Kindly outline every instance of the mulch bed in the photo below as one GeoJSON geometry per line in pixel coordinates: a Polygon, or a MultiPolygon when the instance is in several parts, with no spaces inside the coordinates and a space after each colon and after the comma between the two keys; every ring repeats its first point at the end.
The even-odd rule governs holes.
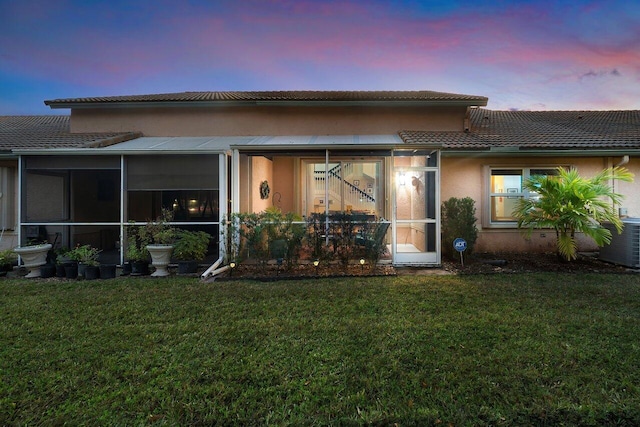
{"type": "MultiPolygon", "coordinates": [[[[470,275],[477,274],[504,274],[546,272],[569,273],[639,273],[639,270],[617,265],[599,260],[596,254],[579,254],[578,258],[570,262],[563,261],[554,253],[478,253],[465,258],[463,266],[459,261],[443,260],[441,268],[425,268],[419,269],[426,273],[435,273],[470,275]]],[[[215,280],[229,280],[250,279],[264,281],[336,277],[393,276],[400,274],[416,274],[416,268],[402,269],[397,269],[388,264],[378,265],[372,268],[367,264],[363,267],[357,264],[346,267],[339,264],[322,264],[317,268],[310,263],[299,264],[287,269],[283,266],[279,267],[272,262],[265,265],[250,263],[241,263],[230,273],[224,273],[215,280]]]]}
{"type": "Polygon", "coordinates": [[[476,253],[464,259],[464,267],[459,260],[455,261],[443,261],[442,269],[459,274],[525,273],[542,272],[571,273],[624,273],[639,272],[639,270],[633,269],[599,260],[596,253],[580,253],[577,259],[570,262],[563,261],[554,253],[476,253]]]}
{"type": "Polygon", "coordinates": [[[317,267],[310,263],[303,263],[295,265],[288,269],[284,266],[279,267],[274,263],[261,264],[255,263],[241,263],[232,271],[228,271],[217,277],[216,280],[227,280],[250,279],[262,281],[268,281],[302,279],[338,277],[354,277],[395,276],[396,272],[392,265],[379,265],[373,266],[366,264],[362,266],[358,264],[351,264],[346,267],[337,263],[328,264],[323,262],[317,267]]]}

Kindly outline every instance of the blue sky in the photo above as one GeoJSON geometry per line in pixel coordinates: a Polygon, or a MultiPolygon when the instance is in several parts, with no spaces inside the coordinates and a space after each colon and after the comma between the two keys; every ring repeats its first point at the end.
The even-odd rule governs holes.
{"type": "Polygon", "coordinates": [[[237,0],[233,1],[105,0],[0,0],[0,115],[61,114],[65,110],[51,110],[42,103],[46,99],[191,91],[294,90],[432,90],[490,97],[488,108],[499,110],[616,109],[640,109],[640,2],[626,0],[594,1],[481,1],[385,1],[237,0]]]}

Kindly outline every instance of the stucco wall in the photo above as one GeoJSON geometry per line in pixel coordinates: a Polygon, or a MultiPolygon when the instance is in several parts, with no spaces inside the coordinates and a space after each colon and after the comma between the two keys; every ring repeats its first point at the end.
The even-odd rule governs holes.
{"type": "Polygon", "coordinates": [[[120,109],[74,109],[71,113],[71,132],[93,132],[138,131],[147,136],[239,136],[284,135],[375,134],[396,134],[400,129],[458,131],[463,130],[466,107],[431,108],[399,107],[334,107],[330,108],[312,107],[243,107],[219,108],[162,108],[148,109],[142,108],[120,109]]]}
{"type": "Polygon", "coordinates": [[[273,174],[272,197],[273,203],[284,213],[297,211],[296,207],[299,201],[296,196],[296,181],[294,177],[294,171],[295,159],[292,157],[274,157],[273,162],[273,174]]]}
{"type": "Polygon", "coordinates": [[[259,212],[263,211],[272,205],[273,189],[273,162],[265,157],[255,156],[257,157],[251,157],[251,183],[250,187],[251,209],[252,212],[259,212]],[[265,179],[268,183],[271,191],[266,199],[261,199],[260,192],[260,185],[265,179]]]}
{"type": "MultiPolygon", "coordinates": [[[[483,187],[486,179],[484,166],[541,167],[554,167],[560,165],[576,167],[583,176],[591,176],[606,168],[616,164],[622,159],[597,157],[583,158],[560,157],[510,158],[505,157],[487,158],[464,158],[443,156],[441,174],[441,200],[445,201],[451,197],[463,198],[468,196],[475,200],[476,213],[479,236],[476,246],[476,251],[514,251],[521,252],[530,251],[545,252],[555,250],[555,234],[549,230],[537,230],[527,239],[517,228],[491,228],[487,226],[489,213],[487,208],[488,197],[484,195],[483,187]]],[[[626,208],[629,216],[640,217],[640,199],[635,195],[640,194],[640,159],[631,159],[627,166],[638,177],[634,183],[618,182],[614,183],[616,191],[627,196],[622,206],[626,208]]],[[[579,250],[585,251],[596,250],[597,246],[591,240],[579,236],[579,250]]]]}

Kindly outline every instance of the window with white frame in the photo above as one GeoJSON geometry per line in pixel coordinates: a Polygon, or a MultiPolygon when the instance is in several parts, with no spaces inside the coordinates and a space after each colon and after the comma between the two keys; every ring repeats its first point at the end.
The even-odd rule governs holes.
{"type": "Polygon", "coordinates": [[[523,198],[527,198],[536,197],[536,193],[525,190],[523,187],[524,182],[532,176],[545,176],[556,175],[557,171],[555,167],[490,167],[488,190],[489,197],[488,203],[489,211],[488,217],[489,221],[489,225],[514,225],[516,222],[513,212],[517,205],[519,200],[523,198]]]}

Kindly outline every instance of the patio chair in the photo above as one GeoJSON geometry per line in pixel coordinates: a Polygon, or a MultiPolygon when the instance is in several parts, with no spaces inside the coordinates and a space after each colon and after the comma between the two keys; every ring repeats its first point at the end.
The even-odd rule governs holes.
{"type": "Polygon", "coordinates": [[[362,246],[366,249],[375,248],[382,244],[390,224],[387,222],[380,222],[377,227],[374,233],[370,234],[365,233],[364,229],[359,232],[355,239],[355,245],[362,246]]]}

